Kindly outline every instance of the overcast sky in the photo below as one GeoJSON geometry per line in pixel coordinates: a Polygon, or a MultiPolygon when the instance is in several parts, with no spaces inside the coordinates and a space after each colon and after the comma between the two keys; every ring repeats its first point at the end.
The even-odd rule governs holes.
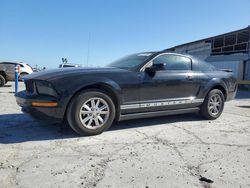
{"type": "Polygon", "coordinates": [[[170,1],[164,0],[0,0],[0,61],[23,61],[33,66],[37,65],[55,69],[61,62],[62,57],[68,58],[69,62],[74,63],[82,64],[86,67],[87,61],[88,41],[90,37],[89,54],[89,66],[99,66],[104,65],[122,56],[137,52],[161,50],[167,48],[180,44],[247,27],[250,23],[250,0],[174,0],[170,1]]]}

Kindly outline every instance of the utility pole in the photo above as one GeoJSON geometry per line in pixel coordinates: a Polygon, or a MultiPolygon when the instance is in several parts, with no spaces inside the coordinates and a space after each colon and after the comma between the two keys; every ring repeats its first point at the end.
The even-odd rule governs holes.
{"type": "MultiPolygon", "coordinates": [[[[247,75],[247,79],[250,80],[250,72],[249,74],[250,68],[250,24],[248,27],[249,34],[248,49],[248,57],[247,66],[247,70],[248,74],[247,75]]],[[[250,85],[248,85],[248,88],[250,92],[250,85]]]]}
{"type": "Polygon", "coordinates": [[[91,34],[89,33],[88,41],[87,54],[87,63],[86,61],[87,68],[89,64],[89,60],[90,48],[90,42],[91,34]]]}

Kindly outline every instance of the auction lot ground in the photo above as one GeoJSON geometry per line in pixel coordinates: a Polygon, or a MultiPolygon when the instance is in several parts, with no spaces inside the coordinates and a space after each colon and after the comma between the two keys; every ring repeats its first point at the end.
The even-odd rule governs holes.
{"type": "MultiPolygon", "coordinates": [[[[16,105],[13,92],[14,88],[13,83],[8,83],[6,87],[0,89],[0,187],[113,187],[117,188],[124,187],[218,187],[250,187],[250,102],[249,93],[244,93],[241,98],[227,103],[223,114],[218,120],[212,121],[203,120],[199,116],[192,114],[128,121],[115,124],[112,129],[98,136],[86,137],[79,137],[68,127],[61,129],[59,125],[38,122],[32,119],[28,115],[22,114],[20,108],[16,105]],[[214,181],[210,183],[199,180],[201,176],[214,181]]],[[[25,88],[21,82],[20,89],[25,88]]]]}

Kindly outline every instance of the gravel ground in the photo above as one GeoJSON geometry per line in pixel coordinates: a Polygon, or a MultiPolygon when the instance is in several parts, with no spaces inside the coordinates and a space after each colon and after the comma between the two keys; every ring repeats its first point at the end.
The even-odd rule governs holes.
{"type": "MultiPolygon", "coordinates": [[[[27,115],[21,113],[20,109],[16,104],[12,91],[14,90],[13,83],[9,83],[6,87],[0,89],[0,187],[115,187],[179,187],[183,188],[206,187],[220,188],[225,187],[250,187],[250,93],[241,93],[239,99],[226,103],[224,112],[220,118],[214,121],[207,121],[194,114],[183,115],[128,121],[117,123],[111,129],[98,136],[86,137],[79,137],[68,127],[38,122],[27,115]]],[[[20,88],[24,87],[22,82],[20,88]]]]}

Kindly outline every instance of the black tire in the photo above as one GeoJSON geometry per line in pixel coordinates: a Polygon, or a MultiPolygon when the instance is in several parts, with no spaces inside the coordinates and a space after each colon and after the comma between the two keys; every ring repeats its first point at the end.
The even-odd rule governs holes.
{"type": "MultiPolygon", "coordinates": [[[[88,136],[100,134],[111,126],[115,117],[116,110],[114,104],[112,100],[108,95],[103,92],[99,90],[88,90],[80,93],[75,96],[70,103],[67,110],[67,120],[71,128],[77,133],[83,136],[86,135],[88,136]],[[85,103],[93,98],[97,98],[97,100],[100,99],[105,101],[109,109],[109,115],[107,115],[106,120],[102,126],[95,129],[90,129],[85,126],[81,121],[82,115],[80,115],[80,113],[85,103]]],[[[85,116],[89,117],[89,114],[85,116]]]]}
{"type": "Polygon", "coordinates": [[[2,87],[6,84],[6,80],[4,76],[0,75],[0,87],[2,87]]]}
{"type": "Polygon", "coordinates": [[[217,89],[212,89],[207,95],[202,105],[201,106],[200,113],[205,119],[212,120],[216,119],[220,116],[223,111],[224,107],[225,98],[221,90],[217,89]],[[218,101],[220,98],[220,107],[216,105],[213,105],[211,101],[213,101],[215,97],[216,99],[218,96],[218,101]],[[213,110],[215,107],[216,106],[216,110],[214,112],[213,110]],[[211,111],[210,109],[211,106],[211,111]]]}

